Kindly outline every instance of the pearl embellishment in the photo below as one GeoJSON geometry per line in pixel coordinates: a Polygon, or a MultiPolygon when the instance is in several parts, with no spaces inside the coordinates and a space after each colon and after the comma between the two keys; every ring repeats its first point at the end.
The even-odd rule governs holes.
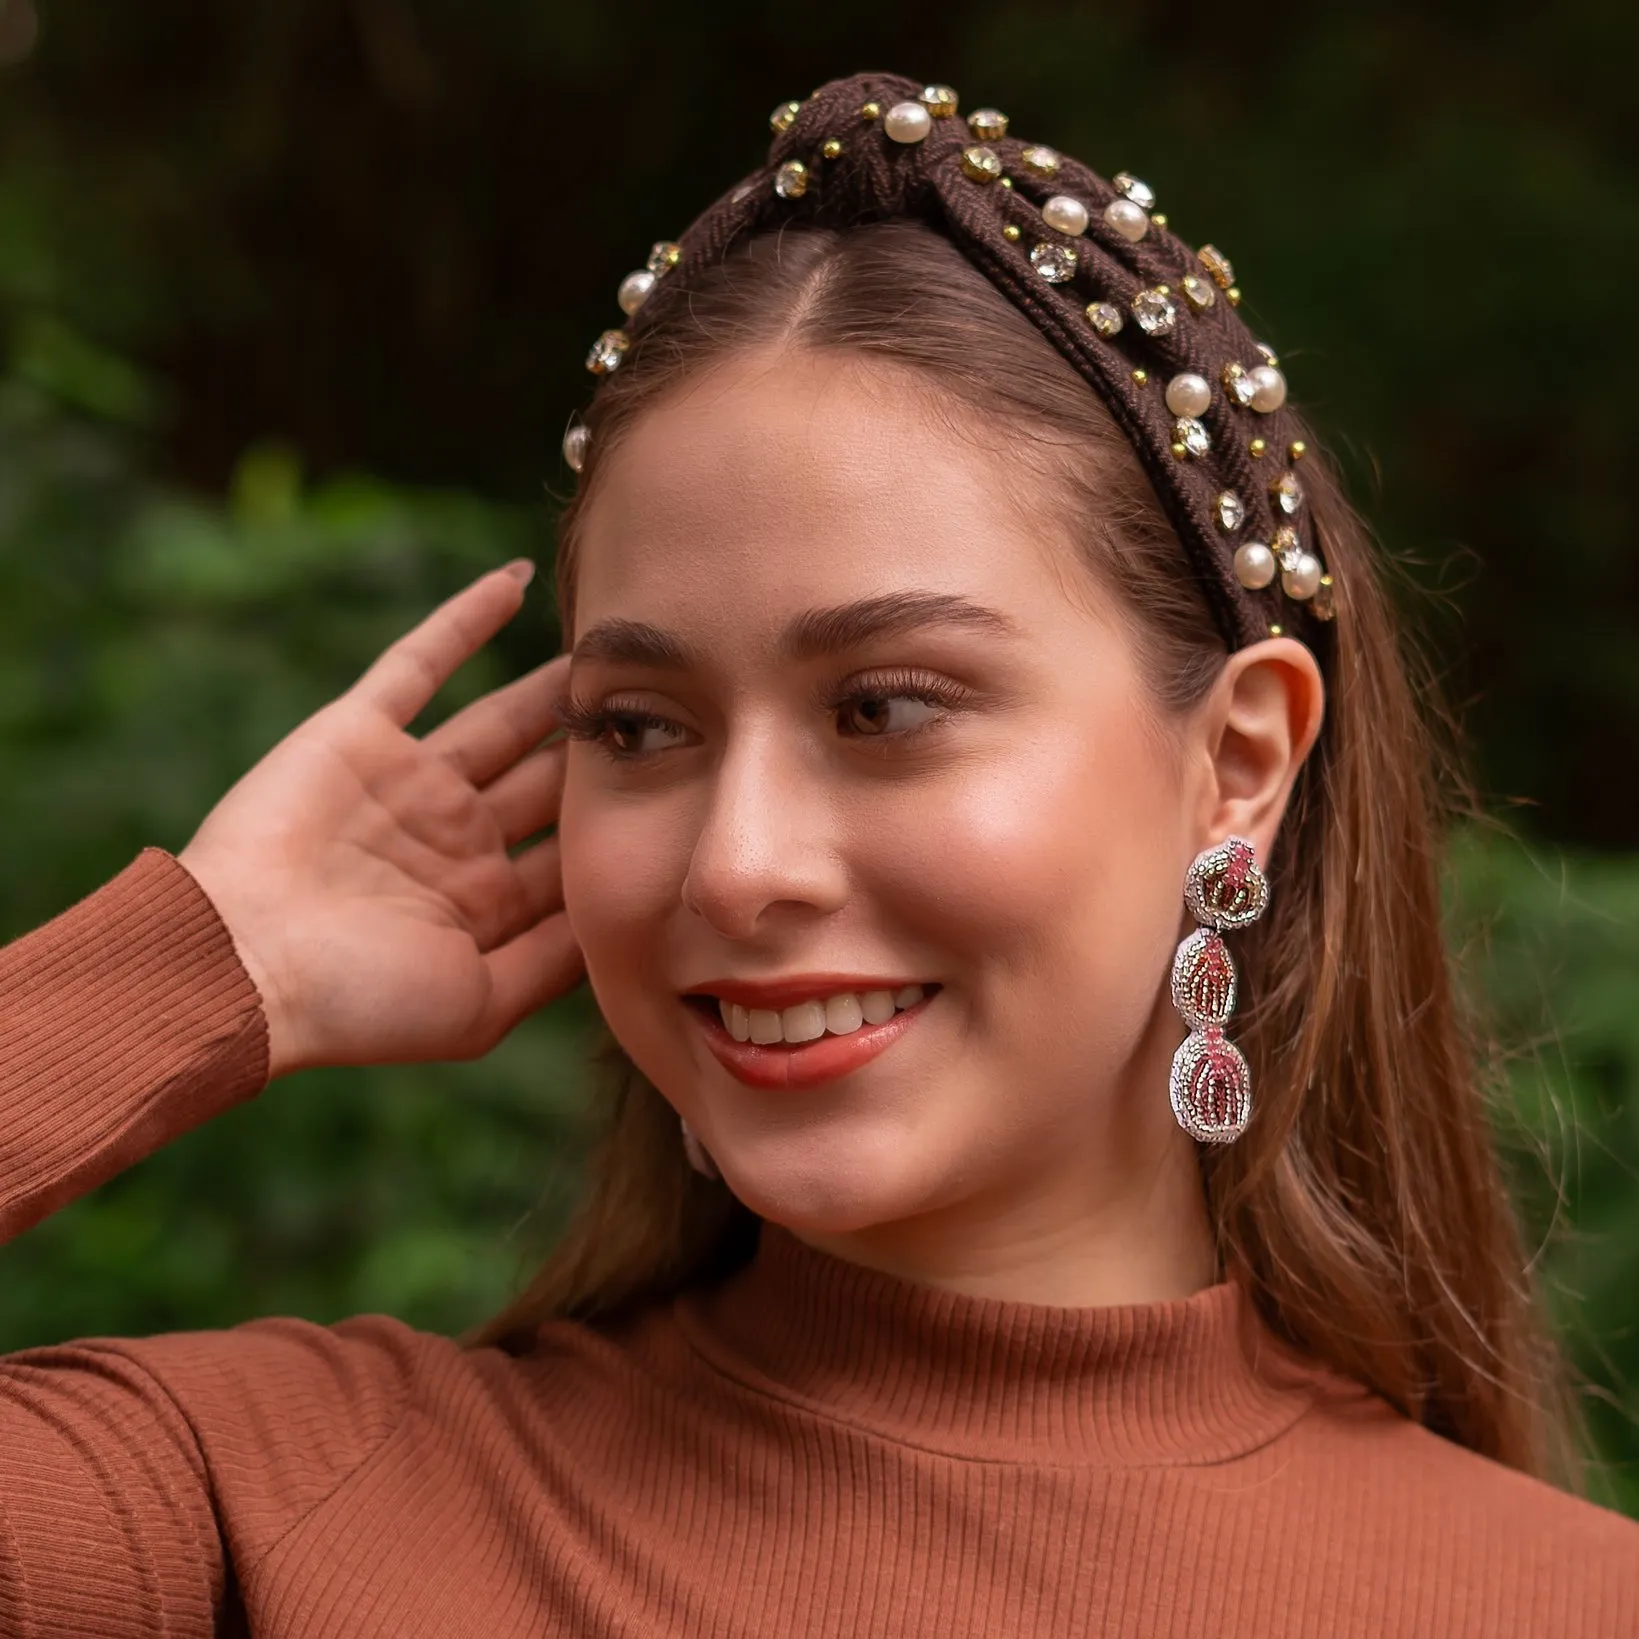
{"type": "Polygon", "coordinates": [[[1077,236],[1084,233],[1090,222],[1089,210],[1082,202],[1070,196],[1058,195],[1049,198],[1041,207],[1043,219],[1048,226],[1061,233],[1071,236],[1077,236]]]}
{"type": "Polygon", "coordinates": [[[1287,389],[1285,379],[1281,372],[1271,365],[1263,364],[1247,373],[1252,389],[1250,404],[1252,409],[1260,413],[1270,413],[1280,408],[1285,402],[1287,389]]]}
{"type": "Polygon", "coordinates": [[[924,141],[932,129],[933,117],[928,108],[918,102],[907,101],[896,104],[888,110],[883,119],[883,128],[890,139],[903,144],[912,144],[924,141]]]}
{"type": "Polygon", "coordinates": [[[1318,561],[1311,553],[1303,552],[1293,567],[1282,572],[1282,586],[1287,595],[1296,600],[1306,600],[1312,598],[1319,589],[1323,569],[1318,561]]]}
{"type": "Polygon", "coordinates": [[[1257,590],[1267,587],[1273,579],[1276,571],[1276,559],[1268,545],[1250,540],[1239,547],[1234,556],[1234,566],[1237,577],[1241,585],[1251,590],[1257,590]]]}
{"type": "Polygon", "coordinates": [[[1130,242],[1138,242],[1145,237],[1150,225],[1148,214],[1138,205],[1125,197],[1113,201],[1105,208],[1104,217],[1107,224],[1130,242]]]}
{"type": "Polygon", "coordinates": [[[628,274],[622,281],[617,292],[617,300],[622,311],[628,315],[635,314],[652,291],[656,282],[656,274],[647,270],[638,270],[628,274]]]}
{"type": "Polygon", "coordinates": [[[577,475],[582,471],[590,438],[589,428],[584,423],[576,423],[566,430],[562,443],[562,452],[566,463],[577,475]]]}
{"type": "Polygon", "coordinates": [[[1168,410],[1176,417],[1198,417],[1205,413],[1211,402],[1211,389],[1203,376],[1187,371],[1173,377],[1166,388],[1165,399],[1168,410]]]}

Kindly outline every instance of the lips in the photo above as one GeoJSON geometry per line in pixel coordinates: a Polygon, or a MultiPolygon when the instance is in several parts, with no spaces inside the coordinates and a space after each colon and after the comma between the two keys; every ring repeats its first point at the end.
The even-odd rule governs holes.
{"type": "Polygon", "coordinates": [[[766,1008],[795,1005],[867,983],[871,989],[888,989],[895,981],[843,976],[807,975],[795,980],[761,985],[730,981],[691,992],[685,1000],[714,1057],[743,1084],[764,1089],[799,1089],[820,1085],[857,1070],[881,1054],[917,1024],[937,995],[937,987],[930,987],[922,999],[878,1024],[865,1024],[848,1034],[830,1034],[799,1044],[782,1043],[766,1045],[734,1039],[721,1020],[717,998],[738,1002],[740,1006],[766,1008]]]}

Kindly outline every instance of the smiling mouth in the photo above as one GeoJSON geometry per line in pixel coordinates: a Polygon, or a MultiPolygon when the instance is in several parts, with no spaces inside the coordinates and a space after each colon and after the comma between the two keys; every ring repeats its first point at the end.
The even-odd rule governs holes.
{"type": "Polygon", "coordinates": [[[734,1042],[766,1047],[803,1046],[828,1037],[845,1037],[886,1023],[939,991],[939,985],[914,983],[899,988],[837,993],[778,1009],[745,1007],[739,1003],[707,994],[688,995],[683,999],[690,1007],[717,1021],[734,1042]]]}

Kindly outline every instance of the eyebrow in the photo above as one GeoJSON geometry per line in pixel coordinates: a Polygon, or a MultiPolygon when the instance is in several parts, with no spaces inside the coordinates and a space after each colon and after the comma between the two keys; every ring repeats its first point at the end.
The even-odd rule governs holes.
{"type": "MultiPolygon", "coordinates": [[[[832,607],[807,611],[790,620],[777,645],[780,657],[790,663],[810,660],[861,646],[869,641],[905,635],[913,631],[943,626],[1007,636],[1017,635],[1017,625],[1004,614],[956,594],[908,591],[891,593],[832,607]]],[[[594,625],[575,643],[573,660],[624,663],[664,670],[687,670],[697,662],[694,653],[680,638],[652,624],[614,618],[594,625]]]]}

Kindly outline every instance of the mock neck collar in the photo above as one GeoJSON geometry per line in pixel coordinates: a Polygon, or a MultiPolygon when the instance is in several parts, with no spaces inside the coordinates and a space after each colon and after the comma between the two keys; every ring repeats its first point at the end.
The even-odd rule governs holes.
{"type": "Polygon", "coordinates": [[[1318,1370],[1296,1359],[1259,1320],[1243,1288],[1227,1281],[1176,1301],[1097,1308],[1064,1308],[957,1294],[874,1271],[810,1247],[779,1225],[763,1223],[752,1261],[717,1286],[688,1292],[677,1300],[677,1319],[695,1350],[720,1371],[746,1386],[821,1416],[927,1449],[979,1459],[1119,1465],[1208,1463],[1239,1455],[1272,1439],[1302,1415],[1314,1398],[1318,1370]]]}

